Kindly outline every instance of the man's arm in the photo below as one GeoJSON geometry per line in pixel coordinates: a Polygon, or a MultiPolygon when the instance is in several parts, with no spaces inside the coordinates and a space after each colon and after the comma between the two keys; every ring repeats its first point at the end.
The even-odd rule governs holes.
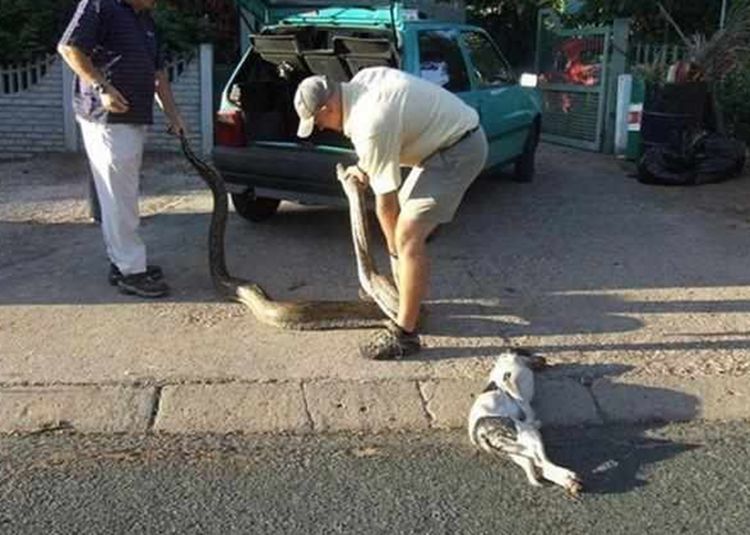
{"type": "Polygon", "coordinates": [[[89,85],[100,84],[104,90],[100,95],[103,107],[108,111],[114,113],[124,113],[128,111],[129,107],[129,103],[119,91],[114,86],[110,84],[102,73],[96,68],[88,55],[76,46],[59,44],[57,49],[59,53],[66,62],[78,77],[89,85]]]}
{"type": "Polygon", "coordinates": [[[186,134],[187,130],[176,104],[167,72],[163,69],[156,72],[156,101],[165,114],[170,124],[170,130],[177,135],[181,133],[186,134]]]}
{"type": "Polygon", "coordinates": [[[74,72],[85,82],[90,85],[97,84],[103,84],[107,82],[106,78],[103,75],[93,64],[89,56],[77,47],[69,45],[64,45],[60,44],[57,48],[58,52],[74,72]]]}

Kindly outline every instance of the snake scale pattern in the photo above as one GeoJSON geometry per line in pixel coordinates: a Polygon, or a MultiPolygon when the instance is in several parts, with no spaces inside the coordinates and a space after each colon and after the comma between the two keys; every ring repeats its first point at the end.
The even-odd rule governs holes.
{"type": "Polygon", "coordinates": [[[349,201],[350,220],[360,285],[375,301],[275,301],[256,283],[230,275],[226,266],[224,242],[228,212],[228,203],[226,186],[221,174],[213,167],[196,156],[185,137],[181,135],[181,144],[184,155],[210,189],[213,199],[213,209],[210,222],[208,243],[210,274],[214,285],[218,292],[225,298],[245,304],[259,321],[276,327],[300,330],[316,330],[370,328],[384,325],[387,318],[395,320],[398,309],[398,292],[390,279],[378,274],[374,260],[370,253],[370,234],[365,208],[364,189],[346,177],[342,167],[337,165],[337,176],[349,201]]]}

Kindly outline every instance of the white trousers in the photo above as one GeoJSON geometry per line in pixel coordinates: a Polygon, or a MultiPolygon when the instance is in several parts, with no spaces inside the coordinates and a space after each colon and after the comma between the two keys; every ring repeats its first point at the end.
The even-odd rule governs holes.
{"type": "Polygon", "coordinates": [[[94,179],[101,209],[101,225],[108,258],[126,275],[146,271],[146,248],[138,233],[139,221],[138,199],[140,174],[143,151],[146,135],[146,126],[125,124],[102,124],[88,121],[78,118],[89,162],[94,179]]]}

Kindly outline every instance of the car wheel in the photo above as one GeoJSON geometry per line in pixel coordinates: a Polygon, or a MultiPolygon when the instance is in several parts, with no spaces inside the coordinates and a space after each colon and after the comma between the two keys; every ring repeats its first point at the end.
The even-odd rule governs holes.
{"type": "Polygon", "coordinates": [[[275,199],[263,197],[256,197],[253,188],[243,193],[231,193],[232,202],[237,213],[243,218],[253,222],[261,222],[266,220],[273,216],[278,209],[280,203],[280,199],[275,199]]]}
{"type": "Polygon", "coordinates": [[[519,182],[532,182],[535,171],[535,154],[539,138],[539,126],[535,122],[525,142],[523,153],[518,158],[515,163],[514,170],[514,181],[519,182]]]}

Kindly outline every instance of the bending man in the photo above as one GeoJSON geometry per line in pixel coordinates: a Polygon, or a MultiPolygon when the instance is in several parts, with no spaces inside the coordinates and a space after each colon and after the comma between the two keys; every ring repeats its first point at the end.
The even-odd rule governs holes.
{"type": "Polygon", "coordinates": [[[426,240],[437,225],[451,221],[467,189],[483,168],[487,154],[487,142],[476,111],[450,92],[432,83],[395,69],[376,67],[362,70],[347,83],[335,83],[322,76],[312,76],[302,81],[295,95],[294,105],[300,118],[298,137],[308,137],[315,127],[339,132],[350,138],[358,158],[358,164],[347,169],[348,175],[371,187],[376,197],[376,213],[389,250],[394,275],[399,291],[399,310],[397,322],[361,346],[362,357],[378,360],[399,358],[418,352],[421,346],[417,330],[421,302],[428,291],[429,261],[426,251],[426,240]],[[401,166],[413,168],[402,186],[401,166]]]}

